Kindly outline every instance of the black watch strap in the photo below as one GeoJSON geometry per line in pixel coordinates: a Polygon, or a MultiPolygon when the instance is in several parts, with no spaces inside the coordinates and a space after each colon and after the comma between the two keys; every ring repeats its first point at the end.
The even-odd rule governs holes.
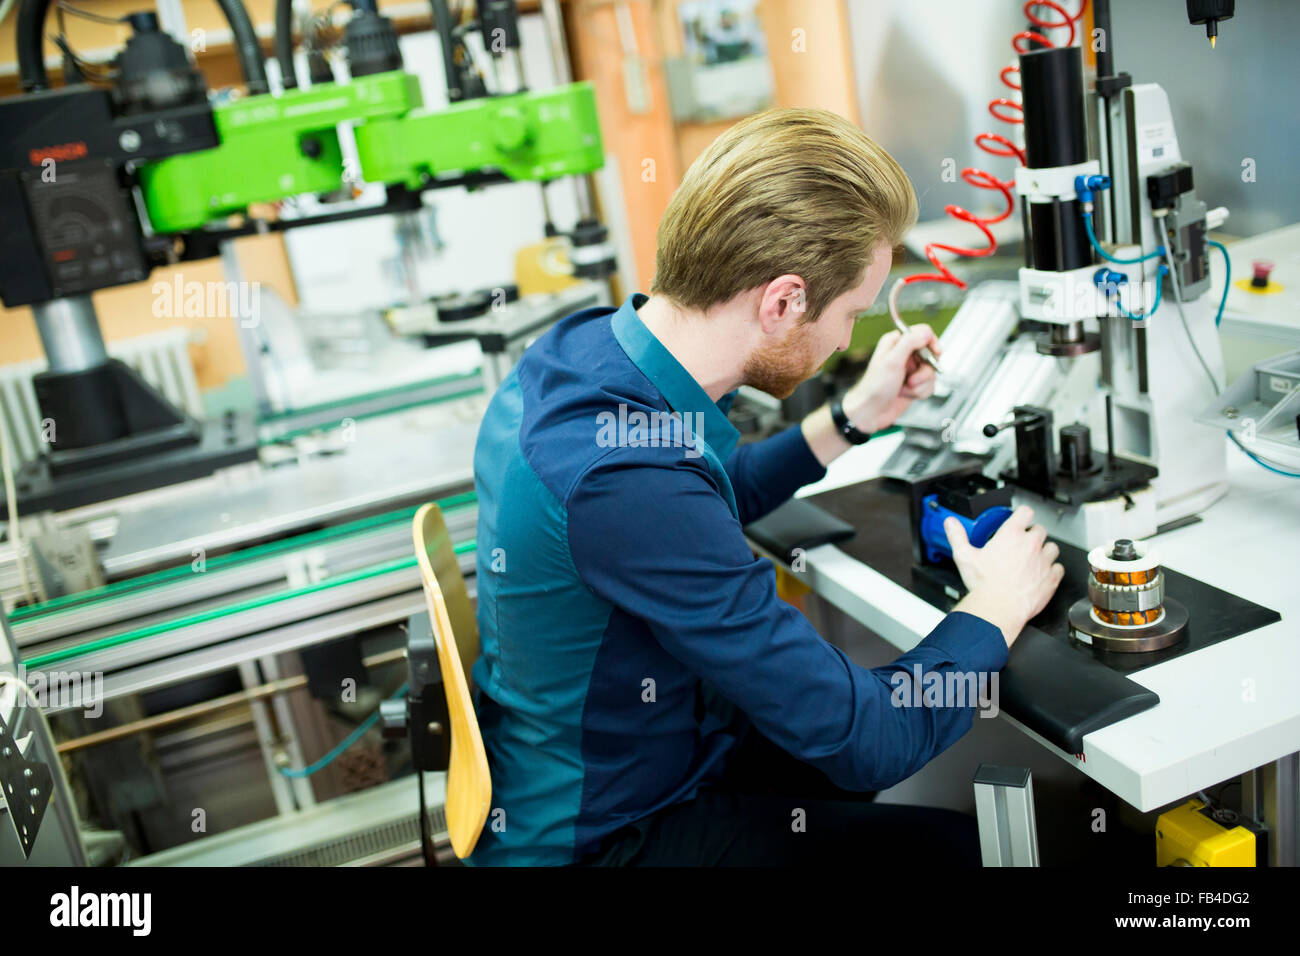
{"type": "Polygon", "coordinates": [[[831,401],[829,406],[832,419],[839,433],[850,443],[854,445],[865,444],[871,437],[870,433],[859,430],[847,416],[838,397],[831,401]]]}

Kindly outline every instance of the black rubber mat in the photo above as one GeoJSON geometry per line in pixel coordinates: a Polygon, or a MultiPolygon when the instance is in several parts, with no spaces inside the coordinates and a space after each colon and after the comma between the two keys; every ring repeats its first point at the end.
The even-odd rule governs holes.
{"type": "MultiPolygon", "coordinates": [[[[999,680],[1000,708],[1070,753],[1080,753],[1084,734],[1155,705],[1159,698],[1123,674],[1216,644],[1280,620],[1279,613],[1170,569],[1165,569],[1166,592],[1186,606],[1190,618],[1185,639],[1171,647],[1138,655],[1098,651],[1071,638],[1067,622],[1068,607],[1087,593],[1087,561],[1085,551],[1059,541],[1065,576],[1053,600],[1018,639],[999,680]]],[[[908,495],[904,484],[881,478],[804,499],[856,527],[857,535],[838,546],[847,553],[946,612],[957,602],[943,588],[963,589],[956,570],[913,567],[908,495]]]]}

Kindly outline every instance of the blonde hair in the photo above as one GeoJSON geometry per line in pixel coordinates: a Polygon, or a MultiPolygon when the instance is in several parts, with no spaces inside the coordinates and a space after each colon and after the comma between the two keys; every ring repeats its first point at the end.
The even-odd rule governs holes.
{"type": "Polygon", "coordinates": [[[917,218],[915,191],[897,162],[862,131],[833,112],[810,109],[774,109],[744,120],[726,131],[692,164],[669,204],[659,225],[655,276],[650,290],[684,307],[703,310],[788,273],[799,275],[807,284],[805,321],[815,320],[830,302],[861,282],[875,247],[882,242],[893,248],[917,218]]]}

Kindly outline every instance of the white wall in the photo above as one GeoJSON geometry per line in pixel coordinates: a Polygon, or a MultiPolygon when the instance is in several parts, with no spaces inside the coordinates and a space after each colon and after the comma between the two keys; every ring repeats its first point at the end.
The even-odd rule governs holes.
{"type": "Polygon", "coordinates": [[[1211,50],[1203,28],[1187,24],[1184,0],[1144,0],[1112,3],[1117,69],[1131,73],[1136,82],[1156,82],[1167,90],[1182,154],[1193,166],[1197,194],[1211,207],[1226,205],[1232,214],[1223,231],[1230,235],[1252,236],[1300,221],[1300,192],[1295,185],[1300,163],[1300,74],[1295,63],[1295,44],[1300,35],[1300,3],[1295,0],[1243,0],[1237,3],[1235,17],[1219,24],[1217,47],[1211,50]],[[1243,179],[1243,161],[1248,158],[1254,162],[1254,180],[1243,179]]]}
{"type": "Polygon", "coordinates": [[[944,204],[952,202],[977,210],[990,206],[986,195],[960,181],[947,183],[940,177],[945,159],[954,159],[957,171],[970,164],[1005,179],[1010,179],[1016,160],[994,158],[975,147],[972,140],[980,132],[996,132],[1020,142],[1017,128],[993,119],[987,112],[988,101],[1011,93],[999,80],[999,69],[1016,61],[1010,38],[1024,27],[1021,3],[1016,0],[847,0],[858,98],[864,130],[894,155],[915,183],[923,220],[942,217],[944,204]]]}
{"type": "MultiPolygon", "coordinates": [[[[1218,48],[1211,51],[1203,28],[1188,24],[1184,0],[1117,0],[1112,4],[1113,48],[1117,69],[1130,73],[1136,83],[1157,82],[1168,92],[1183,155],[1192,163],[1198,193],[1210,206],[1227,205],[1233,212],[1225,232],[1246,237],[1300,220],[1300,191],[1292,187],[1300,145],[1300,88],[1293,63],[1295,39],[1300,35],[1300,3],[1295,0],[1252,0],[1238,4],[1235,17],[1220,24],[1218,48]],[[1243,159],[1255,159],[1256,181],[1242,181],[1243,159]]],[[[1006,135],[1014,128],[988,116],[988,101],[1007,94],[997,75],[1002,66],[1015,62],[1009,38],[1025,27],[1022,0],[847,0],[857,91],[864,129],[892,153],[911,176],[920,200],[922,220],[939,218],[950,201],[974,209],[991,208],[1000,201],[961,182],[944,182],[939,174],[947,157],[1010,180],[1016,160],[991,157],[973,146],[974,135],[988,130],[1006,135]]],[[[1067,9],[1076,10],[1080,0],[1062,0],[1067,9]]],[[[1043,18],[1056,16],[1042,7],[1043,18]]]]}

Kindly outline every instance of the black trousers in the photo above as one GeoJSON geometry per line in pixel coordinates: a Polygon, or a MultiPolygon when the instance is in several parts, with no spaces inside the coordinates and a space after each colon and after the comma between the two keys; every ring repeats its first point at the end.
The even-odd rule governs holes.
{"type": "Polygon", "coordinates": [[[837,788],[823,773],[784,752],[751,727],[740,739],[720,782],[700,791],[694,799],[665,808],[609,835],[600,847],[577,863],[581,866],[695,866],[790,867],[885,863],[899,867],[980,866],[977,827],[973,817],[950,810],[873,803],[874,793],[854,793],[837,788]]]}

